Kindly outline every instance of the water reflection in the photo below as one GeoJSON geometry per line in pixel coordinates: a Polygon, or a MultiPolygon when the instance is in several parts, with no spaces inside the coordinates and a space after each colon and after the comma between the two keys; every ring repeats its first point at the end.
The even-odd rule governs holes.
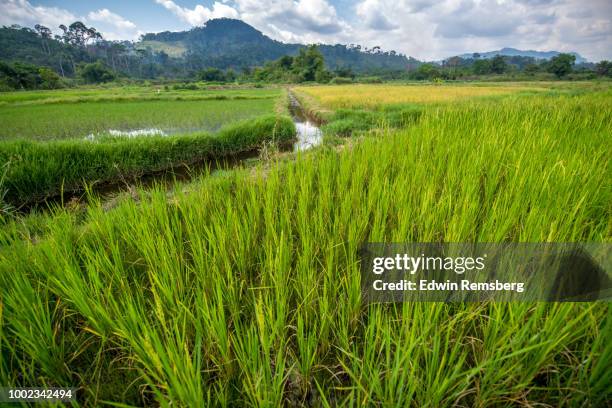
{"type": "Polygon", "coordinates": [[[294,145],[294,151],[301,151],[309,149],[322,143],[323,136],[322,132],[318,126],[307,118],[299,102],[295,96],[290,93],[289,96],[290,104],[289,108],[295,124],[297,132],[297,140],[294,145]]]}
{"type": "Polygon", "coordinates": [[[143,128],[141,129],[136,129],[127,131],[112,129],[96,134],[90,134],[85,137],[86,141],[87,140],[93,141],[101,137],[105,136],[122,137],[131,138],[145,136],[167,136],[167,133],[161,129],[157,128],[143,128]]]}
{"type": "Polygon", "coordinates": [[[315,125],[311,121],[301,122],[297,122],[296,120],[295,124],[297,132],[297,140],[294,145],[294,151],[301,151],[306,150],[318,145],[322,142],[322,131],[315,125]]]}

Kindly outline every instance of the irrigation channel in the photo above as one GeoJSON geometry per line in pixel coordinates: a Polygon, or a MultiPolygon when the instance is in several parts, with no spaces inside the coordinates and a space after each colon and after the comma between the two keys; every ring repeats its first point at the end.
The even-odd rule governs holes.
{"type": "MultiPolygon", "coordinates": [[[[160,184],[170,188],[177,182],[183,182],[188,181],[207,172],[212,173],[221,170],[227,170],[244,164],[248,161],[256,161],[260,153],[257,148],[243,153],[214,162],[207,160],[197,160],[192,163],[182,163],[173,167],[145,173],[110,182],[101,182],[90,186],[91,191],[97,194],[104,200],[110,199],[122,192],[128,191],[135,186],[149,187],[160,184]]],[[[281,147],[282,151],[291,151],[296,152],[308,150],[322,143],[322,132],[315,122],[309,119],[297,98],[289,91],[289,111],[296,127],[296,139],[292,145],[281,147]]],[[[25,203],[17,209],[21,213],[26,213],[36,209],[45,210],[58,205],[62,206],[66,203],[79,202],[87,198],[83,190],[67,192],[36,201],[25,203]]],[[[155,127],[151,129],[138,129],[126,131],[114,130],[108,130],[112,136],[127,137],[169,136],[173,135],[155,127]]],[[[85,139],[90,141],[95,140],[95,135],[88,135],[85,139]]]]}
{"type": "Polygon", "coordinates": [[[304,151],[322,143],[322,131],[314,122],[309,119],[306,113],[296,97],[289,91],[289,109],[297,131],[297,141],[293,144],[294,151],[304,151]]]}

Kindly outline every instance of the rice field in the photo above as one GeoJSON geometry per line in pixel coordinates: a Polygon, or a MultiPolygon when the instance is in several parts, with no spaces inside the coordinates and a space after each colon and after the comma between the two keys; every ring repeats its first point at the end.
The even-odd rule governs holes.
{"type": "Polygon", "coordinates": [[[79,193],[94,185],[112,185],[125,184],[150,173],[172,171],[176,168],[190,169],[194,165],[209,165],[244,154],[254,154],[266,143],[288,144],[294,137],[296,131],[285,106],[286,92],[280,89],[244,89],[169,91],[159,92],[145,87],[90,90],[77,89],[43,92],[13,92],[0,95],[0,203],[15,208],[28,207],[65,194],[79,193]]]}
{"type": "Polygon", "coordinates": [[[281,145],[289,143],[295,138],[295,127],[291,119],[283,116],[268,115],[245,121],[240,121],[224,127],[216,133],[199,132],[169,136],[147,135],[129,137],[121,136],[102,136],[89,140],[59,140],[47,142],[17,141],[7,141],[0,143],[0,162],[5,163],[2,169],[2,181],[0,191],[2,200],[15,208],[28,207],[35,204],[43,204],[46,199],[82,192],[95,185],[110,186],[138,182],[139,178],[155,172],[170,172],[170,177],[175,169],[181,169],[198,174],[198,167],[215,165],[243,154],[255,154],[263,145],[273,143],[281,145]]]}
{"type": "Polygon", "coordinates": [[[466,100],[479,97],[489,97],[502,96],[521,92],[543,90],[535,86],[481,85],[482,86],[465,85],[373,85],[362,84],[358,85],[346,85],[299,87],[295,89],[314,98],[324,107],[332,109],[349,108],[371,108],[383,105],[402,104],[426,104],[443,103],[466,100]]]}
{"type": "MultiPolygon", "coordinates": [[[[82,212],[58,208],[54,213],[4,221],[0,233],[0,384],[77,387],[80,406],[379,406],[383,407],[518,406],[609,406],[611,401],[612,315],[608,303],[363,304],[361,297],[358,249],[363,242],[610,242],[612,230],[610,158],[612,154],[612,98],[609,91],[579,95],[518,95],[493,101],[479,97],[465,103],[431,106],[397,129],[378,129],[337,148],[327,146],[282,162],[268,162],[253,170],[237,169],[168,190],[162,189],[140,190],[136,199],[128,196],[112,207],[93,202],[82,212]]],[[[308,88],[302,92],[338,92],[338,87],[308,88]]],[[[391,103],[385,85],[375,97],[391,103]]]]}
{"type": "Polygon", "coordinates": [[[0,103],[0,140],[52,140],[74,138],[81,139],[91,134],[100,134],[113,130],[128,131],[138,129],[158,129],[167,133],[215,132],[225,125],[273,113],[277,100],[282,95],[280,90],[218,91],[199,92],[190,91],[179,98],[172,94],[158,96],[153,91],[146,95],[139,89],[132,92],[92,94],[86,91],[35,93],[24,96],[16,92],[3,96],[4,104],[0,103]]]}
{"type": "Polygon", "coordinates": [[[170,86],[151,86],[121,86],[85,88],[85,87],[51,90],[8,92],[0,92],[0,106],[11,105],[66,103],[116,101],[161,100],[190,100],[225,99],[254,99],[273,98],[278,96],[279,88],[255,88],[225,87],[221,88],[213,87],[208,87],[193,89],[175,89],[170,86]]]}

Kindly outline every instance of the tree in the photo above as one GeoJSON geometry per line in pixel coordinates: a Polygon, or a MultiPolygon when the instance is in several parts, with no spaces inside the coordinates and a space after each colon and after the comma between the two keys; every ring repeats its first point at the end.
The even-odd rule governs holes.
{"type": "Polygon", "coordinates": [[[126,52],[126,48],[123,44],[119,42],[114,41],[112,42],[104,42],[100,43],[104,48],[106,52],[106,60],[110,62],[113,70],[117,70],[117,61],[120,55],[124,54],[126,52]]]}
{"type": "Polygon", "coordinates": [[[98,62],[86,64],[82,64],[78,66],[77,70],[79,77],[83,79],[87,83],[99,83],[108,82],[114,80],[116,77],[114,73],[100,61],[96,61],[98,62]]]}
{"type": "Polygon", "coordinates": [[[524,69],[524,72],[530,75],[532,75],[540,71],[541,69],[541,68],[538,64],[530,63],[531,64],[527,64],[524,69]]]}
{"type": "Polygon", "coordinates": [[[485,75],[490,73],[491,71],[491,65],[489,60],[485,59],[480,59],[475,61],[472,67],[474,74],[479,75],[485,75]]]}
{"type": "Polygon", "coordinates": [[[444,61],[444,65],[449,67],[453,67],[454,68],[460,66],[461,64],[462,59],[460,57],[456,56],[452,57],[451,57],[444,61]]]}
{"type": "Polygon", "coordinates": [[[605,76],[612,77],[612,61],[602,60],[596,66],[596,71],[599,76],[605,76]]]}
{"type": "Polygon", "coordinates": [[[561,78],[568,74],[572,72],[576,57],[574,55],[562,53],[551,59],[548,65],[547,71],[554,74],[559,78],[561,78]]]}
{"type": "Polygon", "coordinates": [[[42,45],[43,51],[50,55],[51,52],[49,48],[48,41],[48,40],[52,38],[52,34],[51,30],[47,27],[39,24],[35,24],[35,29],[41,38],[42,45]]]}
{"type": "Polygon", "coordinates": [[[278,64],[279,67],[285,70],[289,70],[292,67],[294,60],[292,56],[284,55],[286,56],[283,56],[277,60],[278,64]]]}
{"type": "Polygon", "coordinates": [[[500,55],[496,55],[495,57],[491,59],[490,64],[490,72],[497,74],[503,74],[508,69],[508,65],[504,57],[500,55]]]}
{"type": "Polygon", "coordinates": [[[36,89],[40,82],[40,78],[38,74],[38,68],[37,66],[25,63],[17,62],[11,66],[4,64],[0,69],[9,79],[9,83],[16,89],[36,89]]]}
{"type": "Polygon", "coordinates": [[[66,27],[63,23],[59,27],[63,32],[61,38],[64,43],[79,47],[84,47],[90,39],[96,41],[103,39],[102,35],[93,27],[87,27],[84,23],[77,21],[66,27]]]}
{"type": "Polygon", "coordinates": [[[320,69],[322,70],[317,70],[315,73],[315,81],[319,83],[326,83],[330,81],[332,77],[331,73],[324,69],[320,69]]]}
{"type": "Polygon", "coordinates": [[[301,81],[315,81],[319,80],[324,81],[325,79],[329,80],[330,75],[325,70],[324,58],[316,45],[311,45],[305,48],[301,48],[298,55],[293,59],[292,70],[297,74],[301,81]]]}
{"type": "Polygon", "coordinates": [[[423,80],[436,78],[441,76],[439,69],[434,64],[428,63],[420,65],[413,75],[414,79],[419,80],[423,80]]]}
{"type": "Polygon", "coordinates": [[[225,80],[228,82],[232,82],[236,81],[237,77],[237,76],[236,72],[232,69],[231,68],[225,71],[225,80]]]}
{"type": "Polygon", "coordinates": [[[0,82],[3,88],[18,89],[54,89],[62,86],[61,80],[58,74],[48,67],[40,67],[35,65],[17,62],[12,64],[0,62],[0,82]]]}
{"type": "Polygon", "coordinates": [[[339,67],[334,71],[334,75],[337,77],[354,79],[356,74],[352,71],[351,67],[339,67]]]}
{"type": "Polygon", "coordinates": [[[164,51],[162,50],[157,54],[157,58],[160,64],[163,65],[167,64],[169,59],[169,55],[164,51]]]}
{"type": "Polygon", "coordinates": [[[59,75],[54,71],[46,67],[39,67],[38,72],[41,82],[41,87],[45,89],[55,89],[61,87],[61,80],[59,75]]]}
{"type": "Polygon", "coordinates": [[[93,40],[93,42],[102,41],[103,37],[101,33],[97,31],[94,27],[90,27],[86,30],[85,39],[85,43],[86,45],[88,40],[93,40]]]}
{"type": "Polygon", "coordinates": [[[198,76],[200,80],[206,81],[209,82],[223,82],[225,81],[225,77],[224,73],[220,69],[211,67],[203,70],[199,72],[198,76]]]}

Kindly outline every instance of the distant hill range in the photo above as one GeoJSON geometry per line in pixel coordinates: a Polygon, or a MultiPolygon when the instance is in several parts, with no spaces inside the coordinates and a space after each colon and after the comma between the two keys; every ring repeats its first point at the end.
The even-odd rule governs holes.
{"type": "MultiPolygon", "coordinates": [[[[263,65],[265,62],[277,59],[284,55],[295,55],[304,45],[279,42],[268,37],[253,27],[241,20],[222,18],[210,20],[203,25],[187,31],[153,33],[145,34],[135,46],[141,49],[148,49],[158,52],[162,51],[174,58],[183,58],[193,66],[209,66],[223,69],[230,68],[238,69],[263,65]]],[[[320,44],[319,48],[329,69],[344,68],[350,67],[354,72],[370,72],[396,70],[405,70],[420,63],[416,60],[392,51],[385,52],[379,47],[365,49],[355,45],[328,45],[320,44]]]]}
{"type": "MultiPolygon", "coordinates": [[[[478,54],[480,59],[489,59],[495,57],[496,55],[509,56],[515,56],[530,57],[541,60],[548,60],[560,54],[562,52],[554,51],[545,51],[523,50],[507,47],[496,51],[466,54],[458,55],[462,58],[474,58],[474,54],[478,54]]],[[[576,63],[579,64],[589,62],[576,52],[568,52],[576,57],[576,63]]]]}

